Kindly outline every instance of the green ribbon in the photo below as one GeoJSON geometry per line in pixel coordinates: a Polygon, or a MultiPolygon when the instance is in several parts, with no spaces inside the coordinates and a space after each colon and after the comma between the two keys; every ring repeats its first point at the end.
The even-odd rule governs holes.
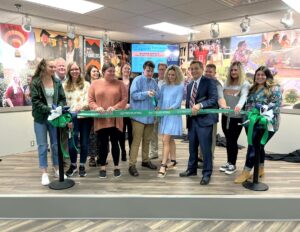
{"type": "Polygon", "coordinates": [[[264,131],[263,135],[260,142],[261,145],[265,145],[267,143],[268,135],[268,121],[264,116],[260,115],[260,111],[258,109],[254,108],[248,113],[248,118],[249,122],[247,138],[248,140],[248,144],[251,145],[253,144],[253,132],[255,124],[259,124],[259,125],[264,131]]]}
{"type": "MultiPolygon", "coordinates": [[[[72,115],[70,113],[66,113],[52,120],[48,120],[51,125],[55,127],[64,128],[68,125],[67,124],[72,122],[72,115]]],[[[65,150],[63,145],[64,141],[62,141],[62,136],[60,136],[60,145],[62,153],[64,158],[69,158],[69,153],[65,150]]],[[[71,133],[73,145],[78,153],[78,149],[75,144],[73,133],[73,129],[71,129],[71,133]]]]}
{"type": "MultiPolygon", "coordinates": [[[[183,109],[161,110],[136,110],[130,109],[128,110],[117,110],[110,112],[99,113],[98,111],[81,111],[78,113],[78,117],[83,117],[104,118],[110,118],[129,117],[146,117],[151,116],[156,117],[160,117],[172,115],[192,115],[192,110],[190,109],[183,109]]],[[[230,109],[202,109],[196,114],[202,114],[221,113],[234,113],[234,110],[230,109]]],[[[239,112],[242,114],[246,114],[248,112],[243,111],[239,112]]]]}

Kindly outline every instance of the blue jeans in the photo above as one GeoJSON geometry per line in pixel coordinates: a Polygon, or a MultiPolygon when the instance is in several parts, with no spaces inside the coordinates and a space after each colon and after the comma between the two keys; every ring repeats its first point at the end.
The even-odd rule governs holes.
{"type": "Polygon", "coordinates": [[[47,132],[48,130],[51,145],[52,161],[53,166],[58,166],[58,155],[57,134],[57,128],[53,127],[48,121],[46,121],[43,123],[34,122],[34,129],[36,137],[36,139],[38,147],[39,161],[39,166],[42,170],[43,169],[48,167],[47,156],[48,143],[47,138],[47,132]]]}
{"type": "MultiPolygon", "coordinates": [[[[91,133],[92,122],[93,122],[91,118],[82,118],[78,119],[76,115],[72,115],[73,124],[74,140],[75,146],[78,147],[78,140],[80,140],[80,163],[83,164],[86,162],[88,154],[89,139],[90,131],[91,133]]],[[[78,153],[75,147],[74,146],[72,139],[68,139],[68,144],[71,163],[77,163],[77,153],[78,153]]]]}

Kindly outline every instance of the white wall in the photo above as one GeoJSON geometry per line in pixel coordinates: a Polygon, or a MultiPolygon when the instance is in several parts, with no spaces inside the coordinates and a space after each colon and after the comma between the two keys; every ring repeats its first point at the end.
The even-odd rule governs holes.
{"type": "MultiPolygon", "coordinates": [[[[0,126],[1,130],[0,139],[0,156],[12,154],[20,153],[37,149],[35,136],[33,128],[33,119],[31,115],[31,111],[27,111],[25,112],[20,112],[0,113],[0,126]],[[35,146],[31,147],[31,141],[34,140],[35,146]]],[[[271,152],[288,153],[300,148],[300,115],[292,114],[281,114],[281,122],[279,130],[270,141],[267,145],[266,150],[271,152]]],[[[239,144],[246,146],[247,142],[245,132],[243,129],[239,140],[239,144]]],[[[222,130],[219,122],[218,129],[218,133],[222,134],[222,130]]]]}
{"type": "Polygon", "coordinates": [[[37,149],[36,145],[36,141],[33,126],[33,119],[31,115],[31,111],[24,112],[18,112],[0,113],[0,126],[1,130],[0,139],[0,156],[12,154],[20,153],[37,149]],[[31,147],[31,141],[34,141],[35,146],[31,147]]]}

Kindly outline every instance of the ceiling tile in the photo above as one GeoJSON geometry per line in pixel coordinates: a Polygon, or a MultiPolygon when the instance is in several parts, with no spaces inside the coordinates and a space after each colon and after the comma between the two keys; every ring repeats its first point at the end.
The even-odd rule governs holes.
{"type": "Polygon", "coordinates": [[[88,15],[92,17],[95,17],[103,19],[107,19],[110,21],[114,22],[118,21],[122,21],[126,18],[132,17],[132,16],[136,14],[134,14],[120,10],[106,7],[96,12],[92,12],[89,14],[88,15]]]}
{"type": "Polygon", "coordinates": [[[138,14],[140,15],[148,12],[152,12],[158,10],[162,8],[162,5],[156,4],[153,3],[147,0],[128,0],[124,1],[119,4],[118,4],[117,8],[125,11],[135,13],[133,14],[138,14]]]}
{"type": "Polygon", "coordinates": [[[177,5],[171,8],[185,12],[189,14],[197,16],[203,14],[205,14],[218,10],[226,9],[229,8],[220,4],[215,1],[209,0],[200,0],[202,1],[196,0],[192,0],[194,1],[191,1],[181,5],[177,5]]]}

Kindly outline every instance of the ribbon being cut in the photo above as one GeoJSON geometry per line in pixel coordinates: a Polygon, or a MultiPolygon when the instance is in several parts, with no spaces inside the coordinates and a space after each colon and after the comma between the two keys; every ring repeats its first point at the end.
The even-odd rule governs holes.
{"type": "MultiPolygon", "coordinates": [[[[116,110],[112,112],[99,113],[98,111],[80,111],[77,116],[80,117],[88,117],[103,118],[107,118],[128,117],[133,117],[142,116],[140,117],[148,116],[161,117],[171,115],[192,115],[192,110],[190,109],[183,109],[161,110],[154,111],[144,110],[134,110],[128,109],[130,110],[116,110]]],[[[220,113],[234,113],[234,110],[228,109],[202,109],[197,113],[199,114],[220,113]]],[[[242,114],[246,114],[248,112],[243,111],[242,114]]]]}
{"type": "MultiPolygon", "coordinates": [[[[243,111],[239,112],[242,114],[248,114],[248,120],[241,125],[245,125],[249,123],[248,137],[248,141],[249,145],[252,145],[253,130],[256,123],[259,123],[260,128],[261,128],[265,131],[261,140],[261,144],[265,144],[267,140],[268,136],[268,131],[273,131],[272,120],[274,116],[272,108],[272,105],[258,105],[249,112],[243,111]]],[[[141,116],[141,117],[145,116],[149,116],[160,117],[170,115],[192,115],[192,109],[184,109],[162,110],[153,111],[145,110],[132,110],[116,110],[112,112],[99,113],[98,111],[80,111],[77,116],[80,117],[108,118],[126,117],[141,116]]],[[[201,109],[198,114],[223,113],[234,113],[234,110],[230,109],[201,109]]]]}

